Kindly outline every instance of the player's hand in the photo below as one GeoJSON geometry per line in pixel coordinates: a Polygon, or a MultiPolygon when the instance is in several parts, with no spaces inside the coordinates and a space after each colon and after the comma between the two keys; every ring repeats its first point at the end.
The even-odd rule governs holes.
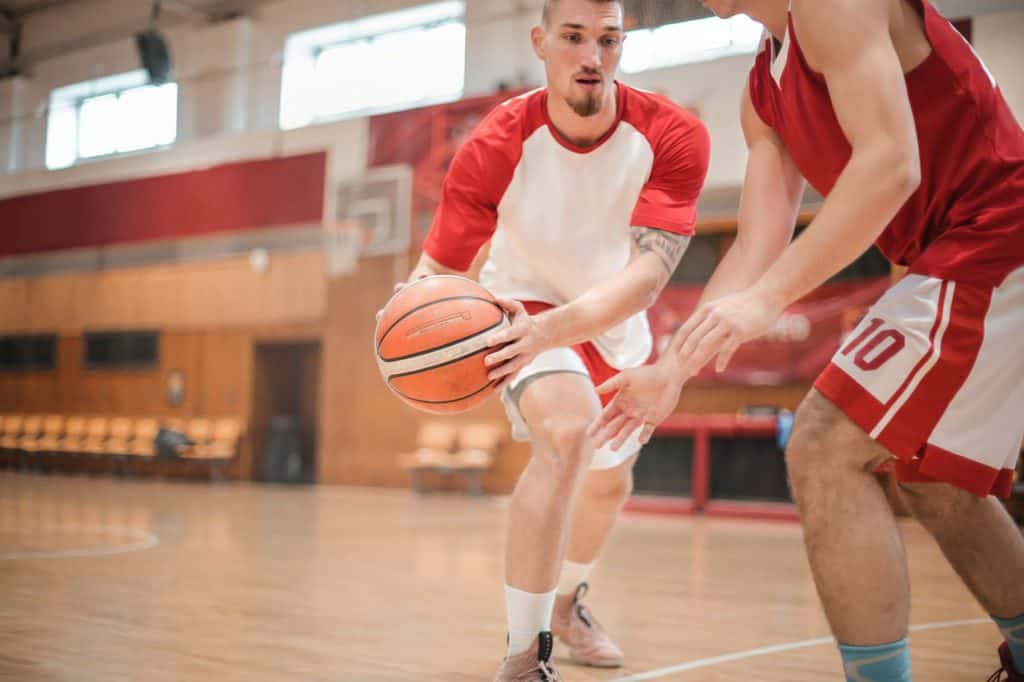
{"type": "Polygon", "coordinates": [[[649,441],[656,427],[673,412],[678,402],[683,383],[671,361],[667,359],[657,364],[625,370],[595,389],[602,395],[615,393],[614,397],[590,426],[587,433],[594,441],[596,447],[601,447],[610,442],[613,450],[618,450],[633,432],[640,428],[640,444],[645,444],[649,441]]]}
{"type": "Polygon", "coordinates": [[[491,335],[487,340],[489,347],[502,347],[486,356],[485,363],[489,369],[489,380],[499,382],[494,386],[497,391],[504,389],[514,378],[517,373],[527,365],[540,353],[547,349],[549,340],[547,333],[534,317],[527,313],[521,302],[498,299],[498,303],[510,317],[511,325],[507,328],[491,335]]]}
{"type": "MultiPolygon", "coordinates": [[[[408,285],[408,282],[398,282],[394,285],[392,293],[391,298],[407,285],[408,285]]],[[[376,312],[375,317],[376,321],[379,323],[380,319],[382,318],[384,309],[382,308],[376,312]]]]}
{"type": "Polygon", "coordinates": [[[677,359],[683,380],[696,374],[717,355],[716,371],[723,372],[739,346],[768,332],[781,314],[784,306],[780,301],[773,300],[755,286],[707,303],[694,312],[678,332],[679,349],[677,359]]]}

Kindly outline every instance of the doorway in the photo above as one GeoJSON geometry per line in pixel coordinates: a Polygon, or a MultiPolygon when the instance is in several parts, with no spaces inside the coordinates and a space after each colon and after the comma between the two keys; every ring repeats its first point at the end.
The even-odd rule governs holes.
{"type": "Polygon", "coordinates": [[[253,394],[252,399],[253,480],[278,483],[313,484],[316,480],[317,429],[321,358],[321,344],[317,341],[257,343],[254,348],[253,394]]]}

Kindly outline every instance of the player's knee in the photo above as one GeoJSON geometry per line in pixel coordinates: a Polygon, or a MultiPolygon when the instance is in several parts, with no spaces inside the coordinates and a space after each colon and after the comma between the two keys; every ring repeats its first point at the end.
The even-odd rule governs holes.
{"type": "Polygon", "coordinates": [[[810,395],[801,404],[794,417],[793,429],[786,448],[786,461],[788,470],[794,485],[799,485],[814,470],[824,464],[823,460],[828,457],[835,440],[835,423],[831,416],[819,403],[814,396],[810,395]]]}
{"type": "Polygon", "coordinates": [[[854,433],[856,427],[828,400],[813,390],[803,401],[794,416],[793,429],[786,450],[786,462],[791,484],[796,491],[809,484],[851,469],[865,468],[865,445],[871,442],[862,432],[854,433]]]}
{"type": "Polygon", "coordinates": [[[583,417],[554,416],[546,419],[542,423],[539,436],[541,441],[546,444],[555,456],[560,468],[571,470],[578,470],[588,461],[591,449],[586,432],[590,422],[583,417]]]}
{"type": "Polygon", "coordinates": [[[949,484],[938,482],[900,482],[899,485],[904,501],[911,512],[926,528],[933,522],[952,517],[964,517],[972,507],[983,503],[983,498],[949,484]]]}

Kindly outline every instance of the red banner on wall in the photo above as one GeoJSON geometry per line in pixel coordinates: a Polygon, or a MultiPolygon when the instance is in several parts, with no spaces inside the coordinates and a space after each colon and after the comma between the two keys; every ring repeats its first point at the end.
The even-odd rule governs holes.
{"type": "Polygon", "coordinates": [[[327,154],[318,152],[310,154],[227,163],[204,169],[56,190],[0,200],[0,257],[59,250],[192,237],[262,228],[300,226],[322,222],[327,154]]]}
{"type": "MultiPolygon", "coordinates": [[[[876,279],[827,284],[789,307],[768,334],[739,348],[725,371],[718,374],[711,363],[695,379],[704,382],[753,385],[771,385],[813,381],[824,368],[838,348],[843,335],[853,328],[868,307],[876,301],[891,283],[888,277],[876,279]]],[[[649,314],[657,355],[666,348],[675,332],[688,318],[703,290],[702,286],[672,286],[665,290],[649,314]]]]}
{"type": "Polygon", "coordinates": [[[418,227],[412,236],[412,247],[418,248],[428,230],[440,199],[444,177],[456,152],[486,115],[498,104],[518,95],[522,91],[513,91],[463,99],[455,102],[379,115],[370,118],[370,138],[367,165],[373,167],[395,164],[409,164],[413,169],[412,224],[418,227]]]}

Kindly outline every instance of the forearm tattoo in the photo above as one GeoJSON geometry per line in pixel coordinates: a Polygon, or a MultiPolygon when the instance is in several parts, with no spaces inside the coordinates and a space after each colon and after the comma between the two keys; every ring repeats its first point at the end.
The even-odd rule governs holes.
{"type": "Polygon", "coordinates": [[[672,233],[662,230],[644,227],[633,227],[632,232],[638,256],[648,251],[658,256],[666,272],[666,279],[670,277],[674,272],[686,250],[690,240],[688,236],[672,233]]]}

